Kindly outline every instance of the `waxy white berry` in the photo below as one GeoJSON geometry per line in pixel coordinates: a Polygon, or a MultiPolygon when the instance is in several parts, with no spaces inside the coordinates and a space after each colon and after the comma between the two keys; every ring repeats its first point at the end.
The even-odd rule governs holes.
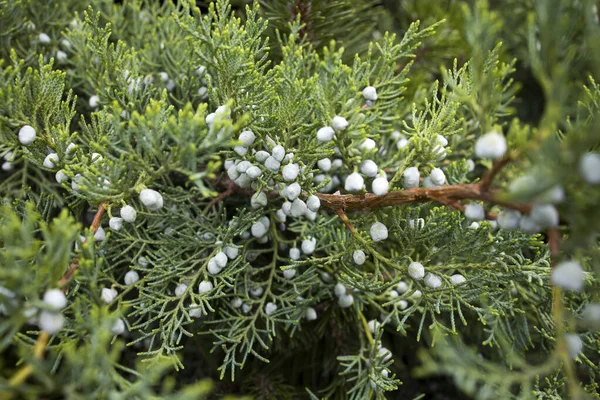
{"type": "Polygon", "coordinates": [[[250,130],[245,130],[240,133],[238,140],[243,143],[242,144],[243,146],[248,147],[252,145],[256,137],[254,133],[250,130]]]}
{"type": "Polygon", "coordinates": [[[89,106],[92,108],[96,108],[98,107],[100,103],[100,99],[98,95],[92,95],[89,99],[89,106]]]}
{"type": "Polygon", "coordinates": [[[349,192],[356,192],[362,190],[364,186],[364,179],[359,173],[355,172],[346,177],[346,178],[344,186],[345,190],[349,192]]]}
{"type": "Polygon", "coordinates": [[[425,277],[424,282],[426,286],[430,288],[435,289],[439,288],[442,284],[442,282],[441,278],[437,275],[430,273],[428,273],[425,277]]]}
{"type": "Polygon", "coordinates": [[[454,285],[458,285],[462,284],[466,282],[466,278],[463,275],[459,274],[455,274],[450,277],[450,282],[454,285]]]}
{"type": "Polygon", "coordinates": [[[61,169],[56,172],[55,177],[56,180],[59,184],[67,181],[68,179],[68,177],[66,173],[61,169]]]}
{"type": "Polygon", "coordinates": [[[341,308],[347,308],[353,305],[354,299],[352,295],[353,294],[344,294],[338,298],[338,304],[340,307],[341,308]]]}
{"type": "Polygon", "coordinates": [[[94,234],[94,239],[97,241],[102,241],[105,239],[106,235],[106,233],[104,229],[100,226],[99,226],[94,234]]]}
{"type": "Polygon", "coordinates": [[[306,204],[302,199],[296,198],[292,203],[291,209],[290,210],[291,216],[296,217],[296,218],[302,216],[306,214],[308,210],[308,208],[306,204]]]}
{"type": "Polygon", "coordinates": [[[388,238],[388,230],[386,226],[382,223],[380,222],[376,222],[371,226],[370,230],[370,234],[373,241],[376,242],[382,241],[388,238]]]}
{"type": "Polygon", "coordinates": [[[574,291],[579,291],[583,288],[585,272],[581,266],[577,261],[563,261],[554,268],[552,272],[551,280],[554,285],[562,288],[574,291]]]}
{"type": "Polygon", "coordinates": [[[502,157],[505,153],[507,149],[507,143],[505,138],[502,134],[495,132],[489,132],[480,137],[477,141],[475,145],[475,152],[476,156],[480,158],[497,159],[502,157]]]}
{"type": "Polygon", "coordinates": [[[375,195],[380,196],[387,194],[389,190],[389,183],[386,177],[379,177],[375,179],[374,179],[372,183],[372,191],[375,195]]]}
{"type": "Polygon", "coordinates": [[[408,289],[409,288],[407,283],[403,281],[401,281],[397,284],[396,289],[396,291],[399,293],[405,293],[408,289]]]}
{"type": "Polygon", "coordinates": [[[447,139],[442,135],[436,135],[436,142],[442,147],[446,147],[448,144],[449,143],[447,139]]]}
{"type": "Polygon", "coordinates": [[[559,223],[559,215],[557,210],[555,206],[551,204],[535,204],[531,210],[530,216],[542,229],[557,226],[559,223]]]}
{"type": "Polygon", "coordinates": [[[59,162],[59,158],[58,154],[54,153],[49,153],[45,158],[43,162],[43,166],[47,168],[51,169],[55,168],[56,164],[59,162]]]}
{"type": "Polygon", "coordinates": [[[301,191],[301,186],[296,182],[295,182],[286,187],[286,195],[289,200],[295,200],[300,195],[301,191]]]}
{"type": "Polygon", "coordinates": [[[118,294],[117,290],[113,288],[103,288],[101,292],[101,297],[103,301],[107,304],[111,303],[117,296],[118,294]]]}
{"type": "Polygon", "coordinates": [[[261,191],[254,194],[251,198],[251,207],[254,209],[258,209],[266,206],[268,202],[267,197],[265,193],[261,191]]]}
{"type": "Polygon", "coordinates": [[[366,260],[366,256],[363,250],[355,250],[353,253],[353,260],[355,264],[360,265],[364,264],[364,263],[366,260]]]}
{"type": "Polygon", "coordinates": [[[281,165],[279,161],[272,156],[269,156],[266,160],[264,164],[267,169],[272,172],[278,172],[281,165]]]}
{"type": "Polygon", "coordinates": [[[38,36],[38,39],[39,43],[44,44],[50,44],[51,40],[50,36],[48,34],[44,33],[40,33],[38,36]]]}
{"type": "Polygon", "coordinates": [[[316,212],[319,210],[320,206],[320,200],[317,196],[313,195],[312,195],[310,196],[309,196],[306,202],[308,209],[314,212],[316,212]]]}
{"type": "Polygon", "coordinates": [[[311,238],[303,240],[301,245],[301,249],[304,254],[310,255],[314,252],[316,245],[316,239],[312,238],[311,238]]]}
{"type": "Polygon", "coordinates": [[[422,264],[418,262],[413,262],[409,265],[408,270],[408,274],[414,279],[419,280],[423,278],[425,274],[425,272],[424,268],[422,264]]]}
{"type": "Polygon", "coordinates": [[[266,315],[270,315],[274,313],[277,309],[278,308],[277,305],[271,302],[268,302],[265,306],[265,311],[266,315]]]}
{"type": "Polygon", "coordinates": [[[33,142],[36,138],[36,133],[35,129],[31,126],[29,125],[25,125],[19,130],[18,137],[21,144],[27,145],[33,143],[33,142]]]}
{"type": "Polygon", "coordinates": [[[432,183],[437,186],[441,186],[445,183],[446,179],[444,172],[439,168],[435,168],[431,171],[430,176],[430,178],[432,183]]]}
{"type": "Polygon", "coordinates": [[[377,320],[373,319],[373,320],[368,321],[367,326],[368,324],[369,329],[372,333],[376,333],[374,332],[382,325],[377,320]]]}
{"type": "Polygon", "coordinates": [[[583,349],[583,344],[581,338],[576,334],[569,333],[564,335],[565,342],[570,358],[575,358],[583,349]]]}
{"type": "Polygon", "coordinates": [[[62,328],[64,324],[65,320],[64,316],[62,314],[48,311],[42,311],[39,315],[38,320],[38,324],[41,330],[46,332],[52,334],[59,332],[62,328]]]}
{"type": "Polygon", "coordinates": [[[139,275],[136,271],[132,270],[129,270],[125,275],[124,280],[125,284],[129,286],[134,284],[138,282],[140,278],[139,279],[139,275]]]}
{"type": "Polygon", "coordinates": [[[249,178],[254,179],[261,177],[263,173],[262,174],[262,170],[258,167],[256,166],[252,166],[246,170],[246,173],[249,178]]]}
{"type": "Polygon", "coordinates": [[[327,172],[331,169],[332,165],[332,163],[331,159],[327,158],[322,159],[318,160],[317,165],[323,172],[327,172]]]}
{"type": "Polygon", "coordinates": [[[292,269],[287,269],[283,271],[283,274],[284,278],[289,280],[293,278],[296,274],[296,272],[297,272],[295,268],[290,268],[292,269]]]}
{"type": "Polygon", "coordinates": [[[264,163],[270,155],[267,151],[261,150],[255,153],[257,154],[254,155],[257,162],[264,163]]]}
{"type": "Polygon", "coordinates": [[[501,229],[510,230],[514,230],[519,228],[519,224],[522,216],[520,212],[516,210],[505,209],[501,211],[498,215],[497,222],[501,229]]]}
{"type": "Polygon", "coordinates": [[[474,171],[475,167],[475,162],[471,159],[467,159],[466,161],[467,167],[467,171],[470,172],[474,171]]]}
{"type": "Polygon", "coordinates": [[[128,205],[127,205],[120,209],[120,214],[124,221],[129,222],[135,222],[137,216],[137,212],[136,211],[132,206],[128,205]]]}
{"type": "Polygon", "coordinates": [[[285,149],[283,146],[279,145],[278,145],[274,147],[271,153],[272,157],[273,157],[279,162],[280,162],[284,159],[285,155],[285,149]]]}
{"type": "Polygon", "coordinates": [[[600,184],[600,153],[587,153],[581,157],[579,164],[579,171],[584,181],[590,184],[595,185],[600,184]]]}
{"type": "Polygon", "coordinates": [[[375,149],[376,145],[376,143],[373,139],[367,138],[359,145],[359,149],[364,152],[364,151],[368,151],[367,152],[372,150],[375,149]]]}
{"type": "Polygon", "coordinates": [[[308,307],[305,312],[305,317],[308,321],[312,321],[317,319],[317,313],[315,309],[311,307],[308,307]]]}
{"type": "Polygon", "coordinates": [[[370,160],[364,160],[361,164],[360,169],[361,173],[368,177],[374,177],[376,176],[378,171],[378,167],[376,163],[374,161],[370,160]]]}
{"type": "Polygon", "coordinates": [[[232,260],[238,257],[239,253],[239,248],[232,246],[226,246],[223,248],[223,252],[227,255],[228,258],[232,260]]]}
{"type": "Polygon", "coordinates": [[[248,161],[243,161],[239,163],[236,166],[237,171],[241,173],[245,173],[248,169],[248,168],[252,167],[252,164],[248,161]]]}
{"type": "Polygon", "coordinates": [[[216,261],[216,262],[218,266],[222,268],[225,267],[228,261],[228,259],[227,255],[223,252],[222,251],[218,253],[212,258],[216,261]]]}
{"type": "Polygon", "coordinates": [[[299,173],[300,169],[298,164],[293,163],[285,166],[282,171],[282,175],[285,181],[294,181],[297,177],[299,173]]]}
{"type": "Polygon", "coordinates": [[[464,213],[466,217],[467,218],[471,220],[478,221],[485,219],[485,211],[482,205],[475,203],[471,203],[466,205],[464,213]]]}
{"type": "Polygon", "coordinates": [[[334,287],[334,294],[338,297],[342,296],[342,295],[346,294],[347,289],[346,288],[343,284],[339,283],[337,283],[334,287]]]}
{"type": "Polygon", "coordinates": [[[205,280],[201,282],[200,283],[198,288],[199,294],[203,294],[208,292],[212,290],[213,288],[213,284],[210,282],[205,280]]]}
{"type": "Polygon", "coordinates": [[[248,150],[248,148],[243,146],[234,146],[234,152],[236,152],[239,156],[243,156],[247,154],[248,150]]]}
{"type": "Polygon", "coordinates": [[[233,165],[234,166],[230,166],[227,170],[228,177],[233,180],[239,179],[240,173],[237,168],[237,166],[233,165]]]}
{"type": "Polygon", "coordinates": [[[372,86],[368,86],[364,88],[362,92],[363,97],[367,100],[375,101],[378,98],[376,90],[377,89],[372,86]]]}
{"type": "Polygon", "coordinates": [[[600,304],[594,303],[589,303],[591,304],[587,304],[582,313],[582,316],[585,321],[592,324],[600,324],[600,304]]]}
{"type": "Polygon", "coordinates": [[[175,295],[178,297],[182,296],[186,291],[188,287],[186,284],[179,284],[175,289],[175,295]]]}
{"type": "Polygon", "coordinates": [[[197,76],[201,76],[205,74],[206,70],[206,67],[202,65],[195,70],[195,72],[197,76]]]}
{"type": "Polygon", "coordinates": [[[230,305],[234,308],[238,308],[242,306],[243,302],[241,298],[237,297],[235,298],[234,298],[230,301],[230,305]]]}
{"type": "Polygon", "coordinates": [[[65,154],[68,156],[69,156],[73,155],[73,151],[74,153],[77,148],[77,145],[71,141],[65,150],[65,154]]]}
{"type": "Polygon", "coordinates": [[[348,127],[348,123],[346,119],[340,116],[335,116],[332,121],[332,126],[335,131],[339,131],[344,130],[348,127]]]}
{"type": "Polygon", "coordinates": [[[211,113],[207,115],[205,119],[206,124],[210,126],[213,122],[216,117],[216,113],[211,113]]]}
{"type": "Polygon", "coordinates": [[[126,327],[124,321],[120,318],[118,318],[113,325],[112,329],[111,330],[114,335],[120,335],[124,333],[126,329],[126,327]]]}
{"type": "Polygon", "coordinates": [[[115,231],[119,231],[122,227],[123,223],[123,219],[118,217],[113,217],[109,219],[109,226],[111,229],[115,231]]]}
{"type": "Polygon", "coordinates": [[[419,182],[420,174],[417,168],[415,167],[409,167],[404,171],[403,175],[403,179],[405,188],[415,188],[419,186],[419,182]]]}
{"type": "Polygon", "coordinates": [[[221,272],[222,268],[218,265],[216,260],[212,257],[208,262],[206,269],[208,273],[214,276],[215,275],[219,275],[221,272]]]}
{"type": "Polygon", "coordinates": [[[383,358],[384,363],[385,362],[389,361],[392,357],[392,353],[386,348],[385,347],[381,347],[378,351],[378,355],[383,358]]]}
{"type": "Polygon", "coordinates": [[[317,140],[321,142],[327,142],[332,140],[334,136],[335,132],[333,128],[329,126],[328,126],[320,128],[317,132],[317,140]]]}
{"type": "Polygon", "coordinates": [[[251,227],[251,232],[254,237],[257,238],[263,237],[267,232],[267,227],[264,225],[259,221],[254,223],[251,227]]]}
{"type": "Polygon", "coordinates": [[[542,228],[540,226],[532,217],[528,215],[523,215],[519,222],[519,227],[524,231],[530,233],[535,233],[540,232],[542,228]]]}
{"type": "Polygon", "coordinates": [[[66,307],[67,303],[67,299],[65,295],[61,290],[57,289],[51,289],[46,291],[43,297],[43,301],[54,311],[58,311],[66,307]]]}
{"type": "Polygon", "coordinates": [[[291,248],[289,251],[289,257],[293,260],[299,260],[301,255],[300,250],[297,248],[291,248]]]}
{"type": "Polygon", "coordinates": [[[157,210],[163,207],[163,199],[162,195],[158,192],[154,190],[150,189],[145,189],[140,192],[139,197],[141,202],[147,207],[152,210],[157,210]]]}

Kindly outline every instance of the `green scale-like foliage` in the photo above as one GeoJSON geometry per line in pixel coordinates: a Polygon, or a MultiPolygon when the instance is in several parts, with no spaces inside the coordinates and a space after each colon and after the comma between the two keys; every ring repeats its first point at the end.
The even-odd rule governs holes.
{"type": "MultiPolygon", "coordinates": [[[[588,311],[598,301],[600,190],[583,179],[579,163],[583,154],[600,149],[597,129],[600,95],[593,52],[600,40],[591,2],[548,1],[499,4],[450,2],[446,9],[431,1],[407,1],[396,7],[385,1],[259,1],[241,8],[220,0],[199,9],[190,2],[123,1],[0,2],[0,155],[5,163],[0,174],[0,351],[0,395],[28,398],[220,398],[230,394],[269,399],[370,399],[456,396],[482,398],[548,398],[597,396],[600,335],[588,311]],[[512,204],[556,203],[561,216],[559,256],[550,254],[547,231],[505,230],[492,220],[471,223],[455,202],[416,201],[382,207],[332,210],[321,196],[321,210],[301,217],[282,216],[285,194],[292,180],[301,186],[300,199],[326,194],[348,195],[343,181],[371,159],[394,193],[409,189],[403,173],[416,166],[424,179],[436,168],[443,168],[447,187],[477,185],[493,162],[476,156],[475,144],[488,131],[504,132],[512,161],[496,175],[491,195],[465,197],[493,214],[512,204]],[[568,259],[577,260],[586,272],[584,290],[558,292],[551,279],[553,264],[568,259]],[[547,105],[536,117],[524,102],[520,67],[538,81],[547,105]],[[291,180],[259,160],[261,151],[271,152],[279,144],[288,156],[280,167],[297,162],[300,174],[291,180]],[[65,317],[39,356],[42,314],[65,317]],[[47,290],[59,287],[67,293],[67,306],[59,312],[43,299],[47,290]],[[317,132],[338,116],[349,122],[328,141],[317,140],[317,132]],[[442,283],[437,286],[407,273],[411,262],[419,262],[442,283]],[[242,159],[261,169],[251,184],[234,177],[242,159]],[[117,229],[112,224],[126,204],[137,210],[137,218],[117,229]],[[163,207],[149,207],[139,194],[146,189],[156,190],[164,200],[163,207]],[[564,330],[581,338],[582,350],[569,359],[564,330]],[[22,144],[17,133],[27,124],[38,134],[33,144],[22,144]],[[376,242],[370,231],[375,221],[386,224],[388,237],[376,242]],[[369,85],[377,89],[377,100],[367,102],[361,91],[369,85]],[[91,228],[93,216],[106,208],[99,232],[91,228]],[[238,134],[251,129],[254,141],[242,147],[238,134]],[[226,266],[214,273],[214,259],[228,254],[226,266]],[[339,162],[329,170],[318,165],[325,158],[339,162]],[[344,308],[338,285],[353,299],[344,308]],[[44,161],[50,152],[59,158],[51,168],[44,161]],[[355,263],[355,251],[365,251],[366,262],[355,263]],[[265,204],[256,205],[258,193],[265,193],[265,204]],[[564,17],[571,11],[578,16],[573,22],[564,17]],[[67,283],[60,278],[77,268],[67,283]],[[134,270],[140,280],[128,282],[134,270]]],[[[374,177],[363,173],[365,188],[354,195],[369,198],[374,177]]]]}

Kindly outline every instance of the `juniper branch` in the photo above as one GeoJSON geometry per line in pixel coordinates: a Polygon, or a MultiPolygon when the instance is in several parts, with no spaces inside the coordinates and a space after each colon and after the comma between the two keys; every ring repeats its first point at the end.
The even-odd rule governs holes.
{"type": "MultiPolygon", "coordinates": [[[[34,358],[40,361],[49,342],[50,336],[47,332],[42,331],[38,337],[34,345],[34,358]]],[[[26,381],[33,371],[33,368],[31,364],[27,364],[18,370],[10,380],[10,386],[17,386],[26,381]]],[[[64,293],[68,290],[68,282],[79,266],[78,263],[72,263],[67,271],[59,281],[59,285],[64,293]]],[[[108,202],[104,202],[100,204],[90,227],[94,233],[98,230],[108,202]]]]}

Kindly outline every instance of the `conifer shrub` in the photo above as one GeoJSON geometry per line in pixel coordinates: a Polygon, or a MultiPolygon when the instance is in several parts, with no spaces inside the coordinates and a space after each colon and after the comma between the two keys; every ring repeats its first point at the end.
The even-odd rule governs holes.
{"type": "Polygon", "coordinates": [[[0,0],[0,378],[1,399],[180,399],[225,398],[296,399],[599,398],[600,370],[600,136],[597,116],[600,110],[600,32],[597,9],[593,1],[554,0],[486,2],[390,1],[327,0],[217,1],[198,5],[191,1],[105,0],[80,1],[0,0]]]}

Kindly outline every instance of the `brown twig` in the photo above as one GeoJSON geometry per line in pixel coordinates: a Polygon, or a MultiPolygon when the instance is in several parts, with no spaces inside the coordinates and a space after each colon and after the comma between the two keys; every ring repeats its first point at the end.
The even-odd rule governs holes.
{"type": "Polygon", "coordinates": [[[377,196],[373,194],[356,195],[318,194],[322,207],[334,211],[339,209],[346,210],[360,210],[373,209],[412,203],[436,202],[459,209],[463,208],[458,202],[462,200],[477,200],[518,210],[524,213],[528,213],[532,207],[528,204],[518,203],[504,200],[498,197],[496,192],[483,190],[479,184],[459,184],[427,188],[417,188],[394,191],[381,196],[377,196]]]}
{"type": "Polygon", "coordinates": [[[510,156],[504,156],[504,157],[494,162],[491,169],[488,170],[483,176],[479,183],[480,188],[484,191],[487,191],[491,185],[494,179],[497,175],[506,165],[510,160],[510,156]]]}
{"type": "Polygon", "coordinates": [[[354,236],[356,236],[356,231],[355,231],[344,210],[342,209],[336,209],[335,211],[340,218],[344,224],[352,234],[354,236]]]}

